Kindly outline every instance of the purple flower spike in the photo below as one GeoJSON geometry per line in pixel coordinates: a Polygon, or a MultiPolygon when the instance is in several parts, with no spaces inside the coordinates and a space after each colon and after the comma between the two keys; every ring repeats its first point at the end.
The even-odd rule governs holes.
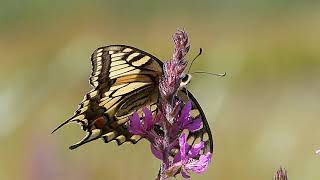
{"type": "Polygon", "coordinates": [[[190,48],[188,35],[185,31],[179,30],[173,35],[173,38],[175,47],[172,60],[166,61],[163,66],[164,76],[160,79],[159,86],[160,91],[161,95],[162,98],[168,100],[168,102],[170,102],[177,91],[179,87],[181,79],[182,74],[185,69],[187,65],[187,62],[184,57],[186,55],[190,48]]]}
{"type": "MultiPolygon", "coordinates": [[[[202,148],[204,148],[204,143],[202,142],[198,143],[200,144],[196,144],[190,149],[188,144],[186,143],[187,138],[185,134],[182,134],[179,138],[180,151],[176,156],[174,160],[174,163],[172,167],[170,167],[169,171],[180,169],[181,169],[181,175],[185,178],[189,178],[189,171],[191,171],[195,173],[200,174],[207,170],[209,164],[211,160],[211,153],[209,152],[203,155],[200,155],[199,159],[195,159],[195,157],[199,156],[199,154],[202,148]]],[[[172,174],[177,174],[175,173],[169,172],[172,174]]]]}
{"type": "MultiPolygon", "coordinates": [[[[190,114],[193,107],[192,102],[185,102],[179,99],[180,95],[179,94],[182,78],[187,65],[186,55],[188,52],[190,47],[188,35],[185,31],[179,30],[173,35],[174,45],[174,50],[172,59],[163,63],[163,74],[159,80],[159,92],[160,94],[158,104],[157,102],[158,109],[155,117],[149,109],[145,108],[142,109],[144,116],[140,117],[135,111],[129,118],[129,122],[126,124],[128,129],[131,134],[135,134],[147,139],[150,143],[151,153],[158,159],[162,161],[158,175],[157,180],[167,180],[171,177],[175,177],[176,175],[181,173],[182,177],[186,178],[190,178],[190,171],[200,174],[207,170],[209,162],[211,161],[211,153],[205,150],[205,143],[203,142],[190,146],[187,141],[187,135],[183,133],[186,129],[192,136],[196,136],[194,132],[200,131],[203,126],[203,123],[201,117],[195,117],[190,114]]],[[[139,109],[139,114],[141,113],[139,109]]]]}
{"type": "Polygon", "coordinates": [[[173,38],[175,46],[175,50],[173,56],[173,60],[177,62],[179,65],[176,67],[179,73],[182,73],[187,63],[184,59],[185,54],[186,55],[189,50],[190,46],[189,42],[188,35],[187,33],[181,30],[179,30],[174,34],[173,38]]]}

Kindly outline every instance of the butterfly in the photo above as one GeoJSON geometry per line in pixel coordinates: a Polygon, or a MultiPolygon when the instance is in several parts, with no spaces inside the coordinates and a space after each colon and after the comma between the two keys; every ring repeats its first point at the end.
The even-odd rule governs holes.
{"type": "MultiPolygon", "coordinates": [[[[70,146],[69,149],[74,149],[91,141],[102,138],[105,143],[115,140],[119,146],[126,142],[137,143],[142,137],[130,134],[127,128],[126,123],[133,112],[141,113],[143,107],[149,108],[154,115],[157,113],[159,100],[159,80],[163,73],[163,62],[154,56],[148,53],[136,48],[124,45],[111,45],[96,49],[91,56],[92,72],[89,81],[93,88],[91,91],[86,94],[72,117],[57,127],[52,133],[68,123],[74,122],[80,124],[83,130],[87,133],[85,137],[77,143],[70,146]]],[[[188,132],[187,139],[189,144],[192,145],[201,141],[205,142],[205,147],[204,151],[213,151],[213,140],[209,125],[202,109],[197,101],[191,93],[183,87],[177,92],[177,97],[185,103],[191,100],[192,104],[191,116],[194,118],[201,117],[203,124],[202,128],[195,132],[188,132]]],[[[191,75],[187,74],[181,78],[181,84],[186,85],[191,80],[191,75]]]]}

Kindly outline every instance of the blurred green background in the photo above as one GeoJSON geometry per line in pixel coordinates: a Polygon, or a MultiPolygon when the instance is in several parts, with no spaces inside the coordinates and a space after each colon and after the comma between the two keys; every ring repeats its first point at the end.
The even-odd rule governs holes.
{"type": "Polygon", "coordinates": [[[83,180],[130,179],[134,180],[153,179],[158,171],[159,163],[151,154],[148,143],[144,141],[135,145],[125,145],[118,147],[115,143],[105,144],[99,140],[73,151],[68,150],[68,146],[82,138],[83,133],[78,126],[68,126],[53,135],[49,134],[55,126],[71,116],[85,93],[91,89],[88,80],[91,69],[89,58],[95,48],[110,44],[126,44],[137,47],[153,54],[164,61],[172,56],[173,46],[171,37],[178,27],[186,29],[190,36],[191,44],[190,59],[196,55],[200,46],[204,50],[203,54],[194,64],[191,71],[227,72],[226,78],[218,78],[205,75],[195,75],[189,87],[204,109],[214,135],[215,143],[215,150],[210,168],[202,175],[194,175],[193,179],[239,180],[272,179],[273,174],[280,165],[287,169],[290,180],[320,179],[320,157],[313,152],[320,147],[320,21],[320,3],[315,1],[262,0],[192,1],[85,1],[1,0],[0,5],[0,137],[0,180],[56,180],[60,179],[83,180]]]}

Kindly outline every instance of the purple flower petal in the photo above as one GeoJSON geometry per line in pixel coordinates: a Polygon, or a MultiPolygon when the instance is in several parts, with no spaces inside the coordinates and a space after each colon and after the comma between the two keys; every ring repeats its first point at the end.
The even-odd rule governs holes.
{"type": "Polygon", "coordinates": [[[135,112],[134,112],[130,118],[128,119],[130,119],[129,124],[129,128],[128,128],[130,133],[138,135],[143,135],[144,133],[144,131],[141,124],[139,115],[135,112]]]}
{"type": "Polygon", "coordinates": [[[180,118],[179,116],[179,121],[183,123],[184,121],[188,120],[189,114],[190,116],[190,111],[192,107],[192,105],[190,101],[188,101],[185,105],[181,111],[180,118]]]}
{"type": "Polygon", "coordinates": [[[158,124],[161,120],[163,117],[163,113],[162,115],[161,111],[159,111],[156,116],[153,123],[156,124],[158,124]]]}
{"type": "Polygon", "coordinates": [[[193,146],[192,147],[188,153],[188,156],[191,158],[193,158],[199,155],[201,149],[204,148],[204,142],[199,142],[201,143],[196,144],[193,146]]]}
{"type": "Polygon", "coordinates": [[[180,150],[175,156],[173,160],[173,166],[176,167],[180,166],[181,168],[181,173],[184,178],[189,178],[188,171],[192,171],[199,174],[207,170],[209,163],[211,160],[211,154],[212,153],[208,152],[204,155],[200,155],[199,159],[195,158],[198,157],[201,150],[205,147],[204,142],[201,142],[192,146],[190,150],[190,148],[189,144],[187,142],[187,138],[185,133],[182,133],[179,138],[179,142],[180,150]]]}
{"type": "Polygon", "coordinates": [[[181,161],[181,155],[180,150],[175,156],[173,160],[173,163],[177,163],[177,162],[181,161]]]}
{"type": "Polygon", "coordinates": [[[187,179],[190,178],[190,177],[186,171],[182,168],[181,171],[181,175],[185,178],[187,179]]]}
{"type": "Polygon", "coordinates": [[[186,136],[184,132],[179,138],[179,142],[180,150],[181,159],[184,159],[186,157],[187,149],[188,145],[186,141],[186,136]]]}
{"type": "Polygon", "coordinates": [[[151,151],[156,158],[160,160],[163,160],[163,153],[156,148],[151,144],[151,151]]]}
{"type": "Polygon", "coordinates": [[[185,165],[185,169],[188,170],[190,170],[198,174],[202,173],[207,170],[209,164],[211,159],[211,153],[209,152],[204,155],[201,155],[199,159],[200,160],[194,160],[189,162],[185,165]]]}
{"type": "Polygon", "coordinates": [[[149,130],[152,126],[152,120],[153,118],[152,113],[148,108],[144,107],[143,109],[144,115],[145,113],[144,122],[144,126],[145,130],[149,130]]]}
{"type": "Polygon", "coordinates": [[[194,132],[200,130],[202,127],[202,120],[199,118],[196,119],[192,121],[188,124],[187,124],[185,128],[187,128],[189,131],[194,132]]]}

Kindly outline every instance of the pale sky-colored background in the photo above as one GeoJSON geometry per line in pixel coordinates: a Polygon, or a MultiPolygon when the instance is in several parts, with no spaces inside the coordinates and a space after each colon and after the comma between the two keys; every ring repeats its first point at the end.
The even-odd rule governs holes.
{"type": "Polygon", "coordinates": [[[66,127],[54,135],[49,134],[54,127],[72,115],[83,96],[90,88],[88,78],[91,68],[89,57],[95,48],[110,44],[125,44],[137,47],[153,54],[163,60],[170,59],[173,48],[171,36],[179,26],[188,30],[191,41],[190,59],[196,55],[200,46],[204,50],[203,54],[194,64],[192,71],[201,70],[211,72],[228,72],[226,78],[219,78],[203,75],[195,75],[189,88],[204,109],[214,135],[215,147],[212,164],[206,173],[199,176],[193,174],[193,179],[204,180],[271,180],[274,172],[280,165],[287,168],[290,180],[315,180],[320,178],[320,156],[316,156],[314,152],[320,145],[320,3],[310,1],[262,0],[193,1],[189,0],[179,1],[72,1],[15,0],[9,1],[1,0],[0,5],[0,88],[0,179],[21,180],[59,180],[63,179],[82,180],[130,179],[135,180],[154,179],[160,164],[151,154],[148,143],[144,141],[135,145],[125,145],[118,147],[115,143],[105,144],[99,140],[73,151],[68,150],[68,146],[81,138],[83,133],[77,125],[66,127]]]}

